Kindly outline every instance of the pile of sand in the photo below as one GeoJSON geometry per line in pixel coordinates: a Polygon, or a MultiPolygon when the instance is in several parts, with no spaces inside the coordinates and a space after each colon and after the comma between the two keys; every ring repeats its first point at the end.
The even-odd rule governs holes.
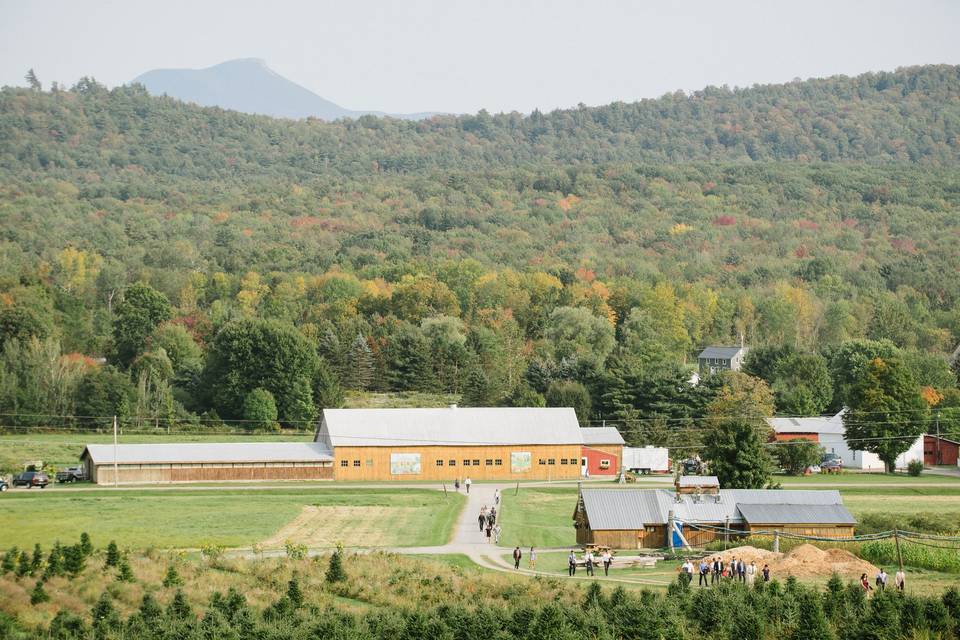
{"type": "Polygon", "coordinates": [[[845,578],[858,579],[863,572],[872,577],[878,572],[877,567],[842,549],[834,549],[823,550],[808,544],[802,544],[785,554],[777,553],[749,546],[737,547],[718,554],[725,563],[735,558],[742,558],[746,563],[755,562],[759,570],[768,563],[773,577],[783,577],[790,575],[800,578],[828,577],[834,572],[845,578]]]}

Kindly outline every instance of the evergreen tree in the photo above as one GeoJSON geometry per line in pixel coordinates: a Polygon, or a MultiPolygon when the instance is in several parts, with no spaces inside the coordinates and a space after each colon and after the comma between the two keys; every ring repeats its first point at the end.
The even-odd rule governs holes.
{"type": "Polygon", "coordinates": [[[342,551],[339,547],[330,557],[328,568],[325,575],[326,582],[331,583],[341,582],[346,580],[346,574],[342,564],[342,551]]]}
{"type": "Polygon", "coordinates": [[[493,391],[488,377],[480,367],[473,367],[468,374],[464,383],[461,401],[464,406],[471,407],[479,407],[490,406],[493,402],[493,391]]]}
{"type": "Polygon", "coordinates": [[[89,557],[93,552],[93,546],[89,534],[83,532],[80,537],[80,541],[79,548],[84,557],[89,557]]]}
{"type": "Polygon", "coordinates": [[[125,555],[120,557],[118,567],[117,580],[121,582],[135,582],[135,577],[129,563],[128,559],[125,555]]]}
{"type": "Polygon", "coordinates": [[[98,637],[105,637],[111,630],[119,628],[121,624],[120,619],[112,603],[111,597],[108,592],[104,591],[91,610],[92,626],[98,637]]]}
{"type": "Polygon", "coordinates": [[[36,582],[31,594],[30,599],[31,605],[35,605],[47,602],[50,600],[50,596],[46,592],[44,588],[44,581],[41,579],[36,582]]]}
{"type": "Polygon", "coordinates": [[[20,551],[19,560],[16,571],[16,575],[19,577],[27,576],[30,572],[30,556],[27,551],[20,551]]]}
{"type": "Polygon", "coordinates": [[[603,594],[601,587],[597,581],[592,581],[589,585],[581,605],[585,610],[593,608],[603,609],[606,604],[606,600],[603,594]]]}
{"type": "Polygon", "coordinates": [[[80,544],[68,546],[63,548],[63,568],[71,577],[75,577],[84,571],[86,564],[86,557],[83,552],[80,544]]]}
{"type": "Polygon", "coordinates": [[[809,590],[804,590],[798,595],[799,601],[797,621],[789,640],[834,640],[834,635],[821,606],[818,594],[809,590]]]}
{"type": "Polygon", "coordinates": [[[178,588],[167,608],[166,613],[167,617],[173,620],[186,620],[192,616],[192,611],[185,594],[178,588]]]}
{"type": "Polygon", "coordinates": [[[37,76],[33,68],[30,68],[26,74],[25,78],[30,88],[34,91],[42,91],[42,85],[37,76]]]}
{"type": "Polygon", "coordinates": [[[304,602],[303,595],[298,582],[295,577],[288,582],[288,587],[286,595],[290,603],[293,608],[298,608],[302,607],[304,602]]]}
{"type": "Polygon", "coordinates": [[[19,557],[19,550],[16,546],[12,547],[4,554],[0,568],[4,574],[14,571],[16,567],[16,562],[19,557]]]}
{"type": "Polygon", "coordinates": [[[40,545],[36,542],[31,560],[30,571],[30,575],[35,575],[40,570],[43,565],[44,556],[40,545]]]}
{"type": "Polygon", "coordinates": [[[116,567],[118,564],[121,556],[117,545],[115,541],[110,541],[107,547],[106,553],[105,566],[108,567],[116,567]]]}
{"type": "Polygon", "coordinates": [[[162,583],[165,588],[178,587],[183,585],[183,581],[176,568],[174,565],[169,565],[162,583]]]}
{"type": "Polygon", "coordinates": [[[62,575],[64,571],[63,564],[63,550],[58,540],[56,541],[49,554],[43,576],[45,579],[54,576],[58,576],[62,575]]]}
{"type": "Polygon", "coordinates": [[[139,609],[139,613],[141,617],[149,626],[153,626],[159,623],[163,616],[163,611],[159,604],[151,593],[147,592],[143,596],[139,609]]]}
{"type": "Polygon", "coordinates": [[[347,388],[354,390],[367,390],[371,384],[373,379],[373,354],[367,341],[362,334],[358,332],[347,353],[344,370],[343,381],[347,388]]]}

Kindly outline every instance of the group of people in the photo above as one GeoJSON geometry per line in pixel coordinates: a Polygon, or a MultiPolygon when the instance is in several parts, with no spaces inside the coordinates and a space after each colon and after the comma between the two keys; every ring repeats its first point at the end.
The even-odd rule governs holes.
{"type": "MultiPolygon", "coordinates": [[[[875,582],[877,591],[885,591],[889,576],[881,566],[875,578],[875,582]]],[[[905,574],[903,570],[899,568],[894,577],[895,588],[899,591],[905,591],[905,574]]],[[[873,590],[871,586],[866,573],[862,573],[860,579],[860,584],[864,591],[868,591],[873,590]]]]}
{"type": "MultiPolygon", "coordinates": [[[[604,575],[608,575],[610,567],[612,563],[612,555],[609,550],[604,550],[597,558],[591,549],[587,549],[583,555],[583,564],[588,576],[595,576],[595,568],[597,564],[602,564],[604,571],[604,575]]],[[[571,550],[568,556],[568,576],[572,577],[576,575],[576,570],[579,562],[575,551],[571,550]]]]}
{"type": "MultiPolygon", "coordinates": [[[[478,524],[481,532],[485,532],[488,543],[492,542],[495,544],[499,544],[501,529],[497,521],[497,511],[495,506],[488,508],[484,505],[481,509],[478,516],[478,524]]],[[[499,503],[499,495],[496,495],[494,500],[499,503]]]]}
{"type": "Polygon", "coordinates": [[[753,584],[758,576],[762,576],[762,581],[769,582],[771,574],[768,563],[758,570],[755,560],[747,564],[743,557],[737,558],[731,558],[729,562],[724,562],[722,557],[717,556],[711,559],[702,558],[697,567],[689,558],[682,564],[680,571],[686,578],[688,584],[692,582],[694,573],[698,573],[699,577],[698,586],[705,586],[715,585],[725,579],[730,581],[735,580],[748,584],[753,584]]]}
{"type": "MultiPolygon", "coordinates": [[[[531,546],[528,553],[528,568],[532,570],[536,569],[537,552],[534,547],[531,546]]],[[[514,568],[519,570],[521,561],[523,555],[519,546],[516,546],[513,552],[514,568]]]]}

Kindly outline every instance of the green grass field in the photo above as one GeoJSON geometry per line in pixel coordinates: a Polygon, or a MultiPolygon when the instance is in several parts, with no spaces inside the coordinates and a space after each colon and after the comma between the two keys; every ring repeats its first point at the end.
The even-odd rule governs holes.
{"type": "Polygon", "coordinates": [[[99,545],[114,539],[119,545],[131,548],[197,548],[206,544],[245,548],[259,542],[266,547],[282,547],[287,539],[310,546],[329,547],[341,542],[349,546],[419,546],[443,544],[450,538],[452,527],[463,504],[463,496],[428,490],[322,489],[304,488],[246,492],[237,490],[127,491],[94,490],[82,492],[6,492],[0,499],[0,547],[48,545],[57,540],[72,541],[86,530],[99,545]]]}

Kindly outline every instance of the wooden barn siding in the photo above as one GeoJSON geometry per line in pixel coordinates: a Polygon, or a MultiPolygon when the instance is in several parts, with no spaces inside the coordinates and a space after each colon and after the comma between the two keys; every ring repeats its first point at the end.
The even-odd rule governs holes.
{"type": "MultiPolygon", "coordinates": [[[[329,463],[270,463],[271,466],[229,466],[225,465],[211,466],[192,465],[188,466],[176,466],[168,464],[146,465],[119,465],[118,474],[120,484],[151,483],[172,483],[265,480],[333,480],[333,466],[329,463]]],[[[99,484],[114,484],[114,469],[112,464],[97,465],[93,481],[99,484]]]]}
{"type": "Polygon", "coordinates": [[[619,445],[583,445],[582,450],[582,457],[588,458],[588,467],[591,475],[615,475],[619,473],[622,467],[622,456],[623,446],[619,445]],[[609,457],[611,460],[611,467],[607,470],[601,470],[599,467],[599,458],[609,457]],[[605,455],[595,455],[597,454],[607,454],[605,455]]]}
{"type": "Polygon", "coordinates": [[[463,480],[467,475],[473,480],[575,479],[579,477],[581,444],[563,445],[459,446],[386,447],[349,447],[339,446],[334,449],[334,477],[338,480],[356,481],[361,480],[440,480],[452,483],[457,478],[463,480]],[[391,474],[390,460],[393,453],[421,453],[421,474],[391,474]],[[529,472],[517,473],[511,472],[511,452],[531,452],[532,463],[529,472]],[[538,465],[539,459],[554,460],[554,465],[538,465]],[[486,465],[486,460],[501,460],[501,465],[486,465]],[[465,459],[471,459],[471,466],[462,466],[465,459]],[[456,460],[455,466],[449,466],[449,460],[456,460]],[[473,460],[479,460],[480,466],[473,466],[473,460]],[[438,459],[443,461],[442,467],[435,464],[438,459]],[[568,464],[561,464],[561,459],[568,459],[568,464]],[[342,466],[341,461],[346,461],[348,466],[342,466]],[[359,466],[354,466],[354,461],[359,461],[359,466]]]}
{"type": "Polygon", "coordinates": [[[602,530],[596,531],[584,528],[577,528],[577,544],[592,544],[608,546],[614,549],[627,549],[660,548],[667,546],[666,539],[666,527],[661,525],[654,525],[642,530],[602,530]]]}
{"type": "Polygon", "coordinates": [[[755,524],[748,525],[751,533],[767,531],[777,531],[801,535],[812,536],[847,538],[852,538],[854,534],[854,525],[791,525],[769,524],[755,524]]]}

